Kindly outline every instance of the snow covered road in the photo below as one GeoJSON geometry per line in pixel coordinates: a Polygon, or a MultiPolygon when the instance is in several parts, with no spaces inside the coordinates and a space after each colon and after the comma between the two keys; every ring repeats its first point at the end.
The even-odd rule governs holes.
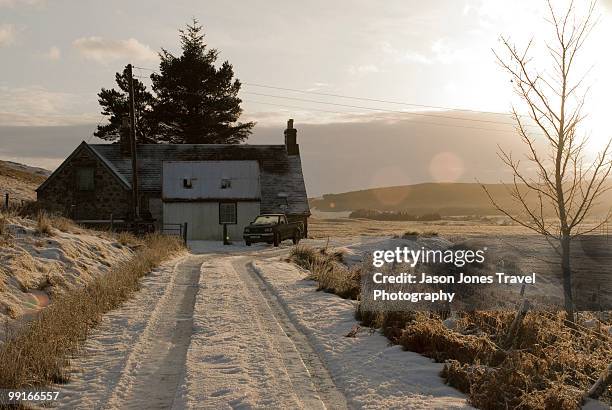
{"type": "Polygon", "coordinates": [[[310,409],[345,408],[346,404],[342,395],[338,392],[325,368],[307,342],[284,315],[265,286],[261,285],[245,266],[250,258],[226,256],[208,260],[202,265],[201,291],[198,295],[195,306],[193,335],[186,360],[186,377],[175,402],[175,408],[222,408],[228,406],[234,408],[305,408],[310,409]]]}
{"type": "Polygon", "coordinates": [[[203,247],[193,246],[194,253],[166,264],[143,279],[142,289],[124,306],[106,315],[85,343],[82,354],[73,360],[72,382],[62,387],[62,398],[57,405],[69,408],[204,408],[303,408],[307,409],[378,408],[457,408],[466,406],[464,396],[443,384],[437,374],[440,366],[418,355],[388,346],[385,338],[377,333],[362,334],[355,339],[344,336],[354,323],[352,303],[332,295],[314,291],[314,283],[302,280],[305,274],[292,265],[280,260],[289,250],[255,246],[250,248],[236,247],[215,249],[208,245],[203,247]]]}

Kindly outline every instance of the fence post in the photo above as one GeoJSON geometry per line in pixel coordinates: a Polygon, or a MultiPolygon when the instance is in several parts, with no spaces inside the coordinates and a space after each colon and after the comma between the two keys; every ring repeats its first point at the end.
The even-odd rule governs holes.
{"type": "Polygon", "coordinates": [[[598,399],[606,390],[609,385],[612,384],[612,363],[610,363],[606,369],[602,373],[598,379],[586,393],[584,398],[598,399]]]}
{"type": "Polygon", "coordinates": [[[183,239],[185,244],[187,244],[187,236],[188,224],[186,221],[184,224],[183,235],[183,239]]]}
{"type": "Polygon", "coordinates": [[[521,325],[524,318],[529,310],[531,306],[528,300],[524,299],[521,304],[507,334],[503,347],[507,349],[511,348],[514,344],[514,340],[517,333],[521,325]]]}
{"type": "Polygon", "coordinates": [[[228,245],[230,244],[229,241],[227,229],[227,225],[225,222],[223,225],[223,245],[228,245]]]}

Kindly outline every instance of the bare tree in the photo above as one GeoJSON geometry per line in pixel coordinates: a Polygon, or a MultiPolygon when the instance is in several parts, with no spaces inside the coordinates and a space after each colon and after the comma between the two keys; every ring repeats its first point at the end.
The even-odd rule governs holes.
{"type": "MultiPolygon", "coordinates": [[[[512,197],[520,205],[521,215],[514,215],[499,205],[483,184],[484,189],[496,208],[517,223],[544,236],[560,257],[563,277],[564,306],[570,320],[575,316],[572,291],[572,270],[570,254],[572,238],[597,230],[601,225],[586,225],[585,220],[602,194],[611,188],[607,182],[612,170],[611,139],[593,159],[588,160],[584,149],[588,139],[579,129],[585,117],[582,111],[588,90],[582,84],[587,72],[579,78],[575,74],[576,60],[594,24],[595,1],[591,2],[584,15],[579,16],[572,1],[564,13],[559,14],[548,0],[549,22],[554,32],[553,41],[545,43],[552,68],[544,70],[533,67],[533,38],[523,50],[518,48],[506,37],[501,37],[502,53],[494,52],[499,63],[511,76],[515,91],[527,107],[528,115],[520,115],[514,106],[512,110],[518,132],[527,149],[526,162],[536,172],[527,173],[520,160],[501,148],[498,155],[513,173],[513,184],[506,184],[512,197]],[[534,125],[538,135],[529,131],[534,125]],[[544,139],[544,149],[537,138],[544,139]]],[[[611,216],[609,212],[602,223],[607,223],[611,216]]]]}

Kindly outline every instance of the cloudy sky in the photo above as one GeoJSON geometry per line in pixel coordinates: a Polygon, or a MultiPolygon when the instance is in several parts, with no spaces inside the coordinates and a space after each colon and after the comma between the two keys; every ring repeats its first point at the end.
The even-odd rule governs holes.
{"type": "MultiPolygon", "coordinates": [[[[500,48],[499,34],[509,35],[520,46],[533,36],[536,41],[536,61],[541,61],[543,40],[550,38],[550,28],[544,20],[545,4],[539,0],[505,1],[501,0],[369,1],[362,0],[252,1],[136,1],[0,0],[0,158],[53,168],[82,140],[97,142],[90,135],[102,118],[96,96],[100,88],[113,86],[114,73],[130,62],[140,67],[156,69],[160,47],[178,51],[177,29],[195,17],[205,26],[207,44],[220,50],[221,59],[230,60],[243,83],[244,118],[259,122],[249,143],[280,143],[286,118],[296,118],[309,195],[379,186],[435,181],[472,181],[477,177],[490,183],[506,177],[495,154],[497,144],[520,152],[509,116],[505,114],[514,102],[510,80],[496,63],[491,49],[500,48]],[[329,96],[316,93],[365,98],[360,100],[329,96]],[[489,112],[452,111],[448,108],[489,112]],[[310,93],[294,92],[278,88],[302,90],[310,93]],[[405,105],[372,100],[396,101],[405,105]]],[[[611,54],[607,51],[612,33],[612,0],[601,0],[595,12],[600,21],[590,37],[579,68],[589,72],[588,118],[584,128],[591,136],[593,149],[612,134],[606,121],[612,111],[611,54]]],[[[136,75],[149,76],[148,70],[137,70],[136,75]]],[[[560,7],[564,0],[554,0],[560,7]]]]}

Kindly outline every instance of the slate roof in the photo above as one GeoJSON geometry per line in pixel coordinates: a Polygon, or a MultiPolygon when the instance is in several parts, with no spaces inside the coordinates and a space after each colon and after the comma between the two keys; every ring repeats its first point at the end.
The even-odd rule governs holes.
{"type": "MultiPolygon", "coordinates": [[[[261,173],[261,211],[265,213],[278,212],[282,211],[281,205],[286,202],[288,206],[285,212],[289,214],[310,215],[301,162],[299,155],[288,155],[284,145],[255,145],[241,144],[237,145],[217,144],[138,144],[139,187],[142,192],[161,194],[162,188],[162,161],[214,161],[255,160],[259,162],[261,173]]],[[[109,167],[114,172],[131,186],[131,159],[121,155],[120,144],[86,144],[99,155],[109,167]]]]}

